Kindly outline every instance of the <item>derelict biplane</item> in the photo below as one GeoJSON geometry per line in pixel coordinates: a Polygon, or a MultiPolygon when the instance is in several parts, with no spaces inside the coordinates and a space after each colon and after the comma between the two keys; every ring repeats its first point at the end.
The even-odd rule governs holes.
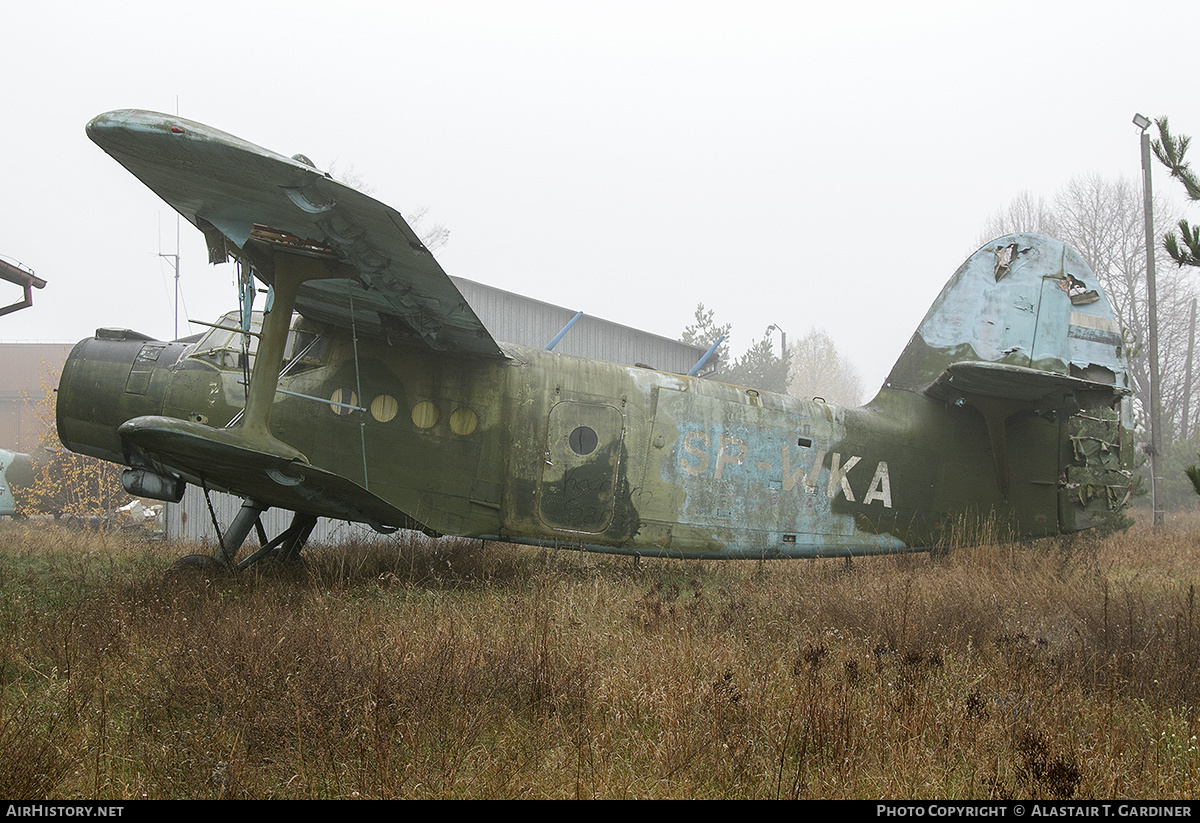
{"type": "Polygon", "coordinates": [[[875,398],[861,408],[841,408],[698,378],[580,358],[495,341],[398,212],[321,172],[300,154],[290,159],[198,123],[158,113],[123,109],[98,116],[87,125],[88,136],[205,234],[211,263],[233,259],[270,289],[260,328],[231,316],[227,327],[254,333],[248,348],[228,346],[229,328],[192,343],[159,341],[125,329],[102,329],[76,346],[64,369],[58,395],[58,432],[67,448],[128,466],[123,480],[131,494],[178,501],[187,482],[238,495],[245,503],[224,534],[216,559],[230,564],[263,510],[275,506],[295,513],[290,527],[240,562],[244,565],[272,551],[295,556],[319,516],[363,522],[383,531],[398,529],[635,555],[705,558],[824,557],[906,552],[938,546],[962,517],[989,516],[1016,537],[1036,537],[1083,529],[1127,499],[1131,479],[1122,458],[1120,408],[1130,389],[1122,332],[1095,276],[1074,250],[1045,236],[1018,234],[990,242],[967,260],[938,297],[875,398]]]}

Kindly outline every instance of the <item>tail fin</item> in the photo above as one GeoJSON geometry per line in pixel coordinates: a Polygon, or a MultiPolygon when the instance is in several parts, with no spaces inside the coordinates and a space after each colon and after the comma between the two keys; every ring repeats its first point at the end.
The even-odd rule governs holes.
{"type": "Polygon", "coordinates": [[[1097,278],[1075,249],[1043,235],[1013,234],[984,245],[961,266],[940,294],[892,370],[884,386],[949,397],[959,380],[988,385],[995,377],[997,392],[1014,391],[1022,397],[1037,392],[1039,378],[1054,392],[1053,385],[1084,387],[1073,382],[1078,379],[1091,386],[1107,386],[1109,396],[1126,396],[1130,388],[1126,349],[1117,320],[1097,278]],[[1071,379],[1066,382],[1052,380],[1052,376],[1071,379]]]}
{"type": "Polygon", "coordinates": [[[1036,234],[1013,234],[984,245],[960,267],[934,303],[890,373],[883,389],[911,391],[958,406],[975,407],[986,420],[1000,493],[1008,499],[1010,478],[1010,449],[1045,448],[1045,443],[1008,443],[1008,418],[1028,411],[1061,421],[1059,458],[1060,530],[1070,531],[1096,524],[1097,515],[1119,510],[1128,499],[1132,481],[1127,465],[1132,449],[1121,449],[1123,428],[1122,399],[1132,394],[1126,348],[1119,324],[1097,278],[1075,250],[1056,240],[1036,234]]]}

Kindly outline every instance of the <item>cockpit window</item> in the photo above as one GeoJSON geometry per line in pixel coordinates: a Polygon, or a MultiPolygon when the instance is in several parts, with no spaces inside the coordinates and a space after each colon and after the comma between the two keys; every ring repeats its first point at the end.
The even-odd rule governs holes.
{"type": "MultiPolygon", "coordinates": [[[[263,312],[252,312],[249,336],[240,331],[240,316],[238,312],[229,312],[222,316],[196,344],[190,356],[209,362],[223,370],[245,371],[252,367],[258,346],[263,317],[263,312]]],[[[294,320],[284,349],[283,372],[292,374],[320,366],[326,353],[327,339],[321,332],[306,325],[303,317],[297,316],[294,320]]]]}
{"type": "Polygon", "coordinates": [[[222,316],[197,343],[190,357],[207,360],[222,369],[243,370],[251,365],[258,346],[257,333],[261,330],[262,312],[253,312],[250,327],[249,344],[245,342],[247,336],[240,331],[240,317],[238,312],[229,312],[222,316]]]}
{"type": "Polygon", "coordinates": [[[315,330],[301,327],[302,317],[293,325],[285,346],[283,369],[284,373],[293,374],[320,366],[324,361],[328,340],[325,335],[315,330]]]}

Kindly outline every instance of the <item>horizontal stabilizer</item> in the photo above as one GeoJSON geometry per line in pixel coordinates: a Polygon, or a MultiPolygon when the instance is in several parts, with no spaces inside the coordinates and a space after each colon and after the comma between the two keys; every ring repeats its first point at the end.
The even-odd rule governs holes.
{"type": "Polygon", "coordinates": [[[1067,407],[1080,408],[1093,408],[1099,406],[1111,406],[1114,400],[1131,394],[1129,389],[1112,384],[1002,363],[980,362],[959,362],[951,365],[928,387],[926,393],[939,399],[954,401],[975,398],[986,398],[1013,401],[1040,411],[1056,410],[1067,407]]]}

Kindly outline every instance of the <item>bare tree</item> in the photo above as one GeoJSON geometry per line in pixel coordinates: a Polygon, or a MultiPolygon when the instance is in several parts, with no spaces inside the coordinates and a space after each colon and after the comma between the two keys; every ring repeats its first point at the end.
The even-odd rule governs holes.
{"type": "Polygon", "coordinates": [[[430,225],[425,225],[424,220],[428,212],[428,207],[420,207],[416,211],[401,214],[405,220],[420,239],[422,243],[429,251],[433,251],[444,246],[448,243],[450,232],[443,224],[437,223],[430,225]]]}
{"type": "MultiPolygon", "coordinates": [[[[413,211],[402,213],[402,217],[428,250],[433,251],[446,245],[451,231],[442,224],[424,225],[429,209],[426,205],[413,211]]],[[[364,194],[371,195],[375,189],[355,170],[353,165],[343,168],[338,168],[336,159],[328,165],[326,174],[364,194]]]]}
{"type": "Polygon", "coordinates": [[[808,334],[789,345],[790,367],[788,386],[789,395],[805,399],[820,397],[832,404],[853,407],[861,404],[863,393],[862,379],[857,370],[847,357],[839,353],[832,339],[824,329],[813,328],[808,334]]]}
{"type": "Polygon", "coordinates": [[[1043,234],[1049,236],[1057,236],[1055,217],[1053,209],[1046,204],[1044,197],[1035,197],[1027,190],[1019,194],[1009,205],[993,214],[985,223],[982,231],[974,246],[978,249],[990,241],[1004,235],[1019,232],[1043,234]]]}

